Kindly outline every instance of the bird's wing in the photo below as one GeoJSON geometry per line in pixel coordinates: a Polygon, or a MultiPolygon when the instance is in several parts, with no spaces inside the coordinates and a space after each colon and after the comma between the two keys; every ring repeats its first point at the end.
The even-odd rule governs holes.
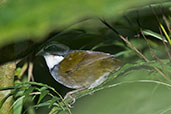
{"type": "Polygon", "coordinates": [[[96,80],[100,77],[104,75],[108,74],[114,70],[120,68],[122,63],[114,58],[112,55],[106,53],[90,51],[71,51],[60,64],[59,67],[59,76],[65,80],[65,82],[71,86],[75,85],[79,87],[88,87],[96,80]]]}
{"type": "Polygon", "coordinates": [[[90,51],[85,51],[81,50],[83,51],[74,51],[70,52],[60,64],[60,70],[66,73],[68,72],[68,73],[72,71],[77,69],[79,67],[84,66],[88,64],[90,64],[95,61],[106,58],[106,57],[110,57],[111,55],[106,53],[90,51]]]}

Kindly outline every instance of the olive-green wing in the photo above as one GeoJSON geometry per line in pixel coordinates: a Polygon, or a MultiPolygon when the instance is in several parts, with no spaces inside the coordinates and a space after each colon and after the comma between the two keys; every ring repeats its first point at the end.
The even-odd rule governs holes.
{"type": "Polygon", "coordinates": [[[85,86],[83,87],[88,87],[96,80],[101,76],[102,76],[107,73],[109,73],[121,67],[122,64],[123,66],[123,63],[118,60],[117,60],[111,55],[106,53],[90,51],[72,51],[74,52],[70,52],[60,64],[59,71],[59,75],[65,77],[65,81],[69,83],[80,85],[85,86]]]}

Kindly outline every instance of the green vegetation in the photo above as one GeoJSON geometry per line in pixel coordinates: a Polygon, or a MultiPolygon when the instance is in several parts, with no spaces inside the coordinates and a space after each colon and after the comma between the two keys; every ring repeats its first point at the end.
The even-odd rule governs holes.
{"type": "Polygon", "coordinates": [[[8,109],[8,113],[20,114],[24,113],[33,114],[99,114],[112,114],[171,114],[171,103],[170,99],[171,93],[171,43],[171,1],[166,1],[142,0],[133,0],[129,1],[121,0],[109,0],[93,1],[87,0],[83,1],[77,0],[64,1],[60,0],[53,0],[49,1],[45,0],[14,0],[2,0],[0,4],[0,69],[0,80],[1,84],[0,89],[0,110],[8,109]],[[126,62],[126,65],[122,67],[119,71],[111,73],[108,80],[101,85],[91,90],[88,89],[77,92],[72,95],[77,101],[72,105],[73,99],[69,98],[62,100],[66,93],[71,90],[59,84],[52,78],[42,57],[36,56],[36,53],[45,45],[54,40],[64,44],[75,50],[89,50],[100,51],[110,53],[116,56],[116,58],[126,62]],[[11,100],[13,96],[13,101],[11,100]]]}

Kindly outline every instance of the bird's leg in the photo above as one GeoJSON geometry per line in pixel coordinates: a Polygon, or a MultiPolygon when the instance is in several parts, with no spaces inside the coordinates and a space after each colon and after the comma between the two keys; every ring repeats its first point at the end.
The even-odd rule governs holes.
{"type": "Polygon", "coordinates": [[[69,96],[72,100],[71,104],[74,104],[76,100],[72,95],[73,94],[80,91],[86,89],[84,88],[80,88],[69,92],[65,95],[64,100],[66,100],[69,96]]]}

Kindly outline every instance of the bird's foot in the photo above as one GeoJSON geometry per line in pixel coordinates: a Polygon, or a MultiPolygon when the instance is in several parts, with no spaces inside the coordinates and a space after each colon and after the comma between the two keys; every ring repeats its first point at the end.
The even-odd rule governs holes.
{"type": "Polygon", "coordinates": [[[67,98],[71,98],[72,101],[67,105],[71,108],[71,105],[75,103],[76,99],[76,98],[71,95],[73,94],[80,91],[84,89],[85,88],[80,88],[75,90],[74,90],[67,93],[64,98],[64,102],[67,98]]]}

